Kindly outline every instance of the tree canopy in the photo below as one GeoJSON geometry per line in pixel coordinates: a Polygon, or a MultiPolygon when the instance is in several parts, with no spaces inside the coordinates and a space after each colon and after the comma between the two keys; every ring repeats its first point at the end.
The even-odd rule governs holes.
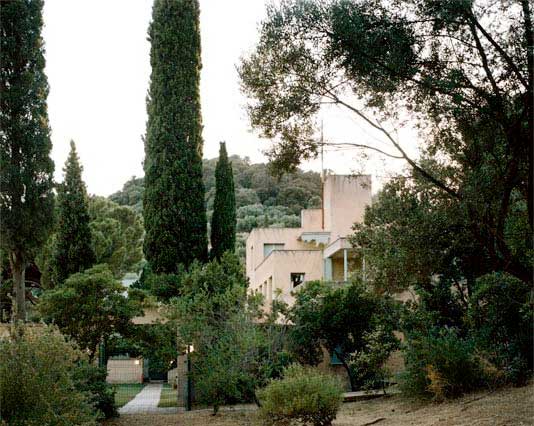
{"type": "MultiPolygon", "coordinates": [[[[248,158],[242,158],[238,156],[229,156],[232,166],[237,213],[237,232],[249,232],[254,226],[274,226],[295,227],[300,225],[300,210],[307,208],[320,208],[321,183],[319,174],[311,171],[304,172],[300,170],[277,179],[270,174],[268,165],[261,163],[251,164],[248,158]]],[[[109,199],[119,204],[133,207],[138,213],[142,213],[142,195],[144,191],[144,179],[134,177],[124,184],[122,190],[110,195],[109,199]]],[[[215,171],[217,159],[203,159],[203,176],[206,193],[206,200],[208,217],[212,217],[215,194],[215,171]]]]}
{"type": "Polygon", "coordinates": [[[127,333],[131,324],[130,319],[140,313],[137,304],[130,300],[124,295],[125,289],[114,277],[106,265],[97,265],[92,268],[80,273],[73,274],[60,286],[45,292],[39,302],[38,307],[45,320],[54,322],[63,333],[73,338],[80,347],[88,350],[91,359],[93,359],[99,344],[115,333],[127,333]]]}
{"type": "Polygon", "coordinates": [[[42,13],[43,1],[38,0],[30,2],[11,1],[3,3],[0,24],[1,43],[0,54],[0,85],[1,89],[0,106],[0,244],[8,254],[12,273],[17,319],[25,320],[25,268],[36,250],[44,243],[52,225],[54,199],[52,190],[54,165],[50,157],[51,148],[50,131],[47,110],[48,83],[44,70],[45,65],[43,41],[41,37],[43,22],[42,13]]]}
{"type": "Polygon", "coordinates": [[[242,62],[240,73],[244,92],[252,98],[249,107],[250,123],[267,137],[276,139],[270,154],[274,167],[291,171],[301,160],[316,155],[318,143],[314,138],[316,116],[326,102],[340,106],[379,132],[390,147],[360,144],[355,140],[340,144],[377,151],[383,155],[405,160],[415,176],[421,176],[430,186],[429,191],[468,212],[468,230],[472,238],[478,241],[495,270],[502,269],[532,284],[531,272],[506,239],[508,218],[522,201],[526,206],[527,226],[515,231],[532,247],[533,189],[533,124],[534,50],[531,3],[526,0],[502,2],[502,7],[489,7],[482,1],[398,1],[292,0],[270,7],[254,52],[242,62]],[[405,119],[416,125],[423,141],[420,160],[410,158],[395,135],[394,128],[402,125],[405,119]]]}
{"type": "Polygon", "coordinates": [[[380,370],[391,352],[399,346],[393,334],[397,321],[394,305],[390,299],[381,297],[370,291],[360,282],[355,281],[346,287],[336,288],[330,283],[316,281],[307,283],[305,287],[295,293],[296,302],[289,310],[288,318],[291,322],[290,337],[292,348],[298,359],[305,364],[318,365],[323,359],[323,346],[331,357],[336,357],[347,371],[352,390],[358,390],[365,385],[376,386],[381,377],[380,370]],[[374,362],[369,362],[369,358],[378,355],[379,359],[374,362]],[[362,362],[365,357],[367,362],[362,362]]]}
{"type": "Polygon", "coordinates": [[[72,274],[83,271],[93,265],[96,259],[92,244],[91,230],[89,225],[90,219],[88,208],[88,197],[84,181],[82,179],[83,168],[80,163],[74,141],[70,141],[70,152],[64,168],[64,182],[58,186],[58,225],[56,234],[52,265],[53,280],[56,285],[60,284],[72,274]]]}
{"type": "Polygon", "coordinates": [[[140,268],[140,264],[143,258],[142,245],[144,231],[141,217],[130,207],[119,205],[102,197],[93,196],[89,200],[89,213],[91,220],[90,225],[92,237],[92,242],[97,264],[106,263],[116,278],[122,278],[126,272],[137,272],[140,268]]]}
{"type": "Polygon", "coordinates": [[[182,263],[187,268],[195,260],[206,261],[208,256],[207,223],[202,176],[202,130],[199,89],[201,62],[200,47],[199,6],[197,0],[156,0],[153,5],[152,20],[149,28],[150,54],[152,71],[147,102],[148,121],[145,142],[145,190],[143,196],[143,214],[145,227],[144,254],[154,273],[174,273],[182,263]]]}
{"type": "Polygon", "coordinates": [[[228,159],[225,143],[221,143],[219,155],[215,172],[216,186],[211,226],[211,259],[215,258],[220,259],[223,253],[226,251],[234,252],[236,239],[236,201],[233,177],[232,166],[228,159]]]}

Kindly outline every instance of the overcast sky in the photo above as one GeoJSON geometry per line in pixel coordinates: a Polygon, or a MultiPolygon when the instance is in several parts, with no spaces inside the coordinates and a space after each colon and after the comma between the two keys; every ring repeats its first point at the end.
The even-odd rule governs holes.
{"type": "MultiPolygon", "coordinates": [[[[147,119],[145,99],[148,87],[150,70],[147,30],[151,16],[152,0],[45,0],[43,33],[46,51],[46,70],[50,87],[48,103],[53,146],[52,156],[56,166],[56,180],[61,181],[63,177],[62,169],[68,153],[70,139],[75,140],[84,169],[84,177],[90,193],[108,195],[120,189],[131,176],[142,176],[144,151],[142,139],[147,119]]],[[[253,162],[265,161],[261,151],[268,147],[268,142],[260,140],[251,130],[243,108],[246,100],[240,92],[236,68],[241,56],[251,51],[258,36],[258,23],[264,18],[266,0],[200,0],[201,12],[202,62],[201,89],[204,147],[204,158],[217,157],[219,141],[226,140],[229,153],[250,157],[253,162]]],[[[399,169],[400,165],[373,161],[362,166],[357,164],[352,153],[326,153],[325,166],[337,173],[364,172],[375,174],[373,185],[376,190],[384,176],[399,169]]],[[[365,127],[341,111],[336,109],[324,113],[325,137],[365,140],[372,136],[365,127]]],[[[320,161],[316,161],[303,165],[307,169],[320,170],[320,161]]]]}

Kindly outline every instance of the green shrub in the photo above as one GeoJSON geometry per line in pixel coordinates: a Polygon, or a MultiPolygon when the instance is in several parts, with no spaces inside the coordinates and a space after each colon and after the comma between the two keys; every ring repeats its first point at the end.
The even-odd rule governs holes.
{"type": "Polygon", "coordinates": [[[303,367],[297,364],[293,364],[285,369],[283,379],[273,380],[263,389],[258,392],[258,398],[261,403],[260,413],[267,423],[275,425],[289,424],[293,421],[297,420],[305,424],[316,426],[326,426],[331,425],[343,400],[343,388],[338,378],[321,372],[311,367],[303,367]]]}
{"type": "Polygon", "coordinates": [[[85,355],[67,340],[55,329],[47,327],[19,327],[13,334],[12,338],[0,340],[0,405],[2,412],[2,418],[6,420],[7,424],[17,426],[70,425],[96,426],[97,415],[91,404],[89,395],[77,389],[72,374],[85,355]]]}
{"type": "Polygon", "coordinates": [[[387,371],[382,367],[392,351],[398,348],[399,342],[393,333],[398,323],[398,306],[391,298],[371,292],[360,277],[354,277],[350,285],[339,287],[327,282],[319,281],[309,282],[295,294],[295,303],[289,311],[288,317],[293,325],[289,332],[290,347],[300,364],[317,365],[323,360],[323,348],[340,360],[347,373],[352,391],[381,387],[387,377],[387,371]]]}
{"type": "Polygon", "coordinates": [[[115,403],[115,390],[113,386],[106,382],[107,372],[106,368],[97,366],[84,362],[79,365],[74,371],[73,377],[76,389],[90,395],[90,401],[94,408],[101,412],[101,416],[107,419],[119,415],[115,403]]]}
{"type": "Polygon", "coordinates": [[[388,327],[380,324],[372,331],[364,333],[363,338],[365,345],[360,351],[351,354],[348,363],[355,382],[361,384],[361,389],[376,389],[385,387],[387,381],[392,375],[385,365],[392,352],[399,349],[399,342],[388,327]]]}
{"type": "Polygon", "coordinates": [[[279,374],[282,367],[290,357],[288,353],[284,352],[285,326],[277,324],[278,312],[282,307],[275,302],[273,312],[266,316],[262,309],[263,296],[247,292],[247,281],[242,265],[236,256],[226,252],[219,261],[215,260],[203,265],[195,263],[185,275],[182,281],[181,297],[174,299],[169,312],[169,316],[183,345],[192,344],[194,348],[191,358],[191,369],[194,388],[194,402],[212,406],[215,412],[224,404],[255,401],[255,390],[265,385],[269,379],[279,374]]]}
{"type": "Polygon", "coordinates": [[[446,398],[458,397],[464,393],[474,390],[484,384],[486,379],[480,359],[476,355],[474,343],[472,339],[460,337],[456,329],[452,328],[432,328],[428,334],[413,335],[408,338],[404,351],[406,370],[401,376],[401,389],[407,396],[430,396],[437,400],[442,400],[446,398]]]}
{"type": "Polygon", "coordinates": [[[518,384],[524,383],[533,367],[534,339],[533,306],[530,297],[530,288],[518,279],[505,273],[496,272],[477,279],[470,306],[468,311],[469,325],[473,337],[482,356],[492,365],[502,373],[502,379],[507,382],[518,384]]]}

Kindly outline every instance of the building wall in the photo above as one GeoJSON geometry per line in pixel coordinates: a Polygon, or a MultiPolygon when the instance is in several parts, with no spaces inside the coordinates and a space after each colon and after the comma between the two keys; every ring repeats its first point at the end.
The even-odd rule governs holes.
{"type": "Polygon", "coordinates": [[[116,360],[110,359],[107,363],[107,377],[106,382],[111,383],[119,384],[126,383],[143,383],[143,359],[124,359],[116,360]]]}
{"type": "Polygon", "coordinates": [[[257,228],[252,230],[246,242],[246,273],[250,280],[251,285],[258,283],[260,279],[255,277],[255,271],[265,259],[263,250],[264,244],[284,243],[284,250],[306,250],[314,247],[313,245],[303,242],[298,239],[302,232],[302,228],[257,228]]]}
{"type": "Polygon", "coordinates": [[[301,225],[302,231],[322,231],[322,209],[305,209],[301,211],[301,225]]]}
{"type": "Polygon", "coordinates": [[[261,288],[267,302],[265,307],[270,308],[270,303],[277,293],[278,288],[281,292],[281,299],[287,303],[291,304],[295,301],[291,293],[293,290],[291,282],[291,273],[305,273],[305,281],[320,280],[323,272],[322,263],[322,252],[319,250],[308,250],[306,251],[273,251],[267,258],[256,270],[255,281],[250,287],[251,291],[260,291],[261,288]]]}
{"type": "Polygon", "coordinates": [[[371,179],[370,175],[354,176],[328,175],[325,180],[324,189],[325,229],[331,232],[331,242],[340,237],[344,237],[352,233],[352,227],[355,222],[362,222],[365,210],[365,206],[371,204],[371,179]]]}

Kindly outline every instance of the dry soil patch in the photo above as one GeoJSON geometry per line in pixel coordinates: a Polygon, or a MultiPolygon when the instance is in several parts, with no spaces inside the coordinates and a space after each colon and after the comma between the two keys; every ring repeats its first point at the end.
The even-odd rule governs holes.
{"type": "MultiPolygon", "coordinates": [[[[424,425],[449,426],[526,426],[534,425],[534,384],[520,388],[507,388],[492,393],[484,392],[469,395],[457,400],[440,404],[426,403],[411,403],[398,396],[343,404],[334,425],[339,426],[362,426],[368,424],[375,424],[379,426],[420,426],[424,425]]],[[[164,426],[261,426],[261,422],[255,411],[225,411],[214,417],[208,410],[164,415],[157,414],[135,415],[123,415],[121,418],[106,422],[105,426],[139,426],[143,425],[164,426]]]]}

